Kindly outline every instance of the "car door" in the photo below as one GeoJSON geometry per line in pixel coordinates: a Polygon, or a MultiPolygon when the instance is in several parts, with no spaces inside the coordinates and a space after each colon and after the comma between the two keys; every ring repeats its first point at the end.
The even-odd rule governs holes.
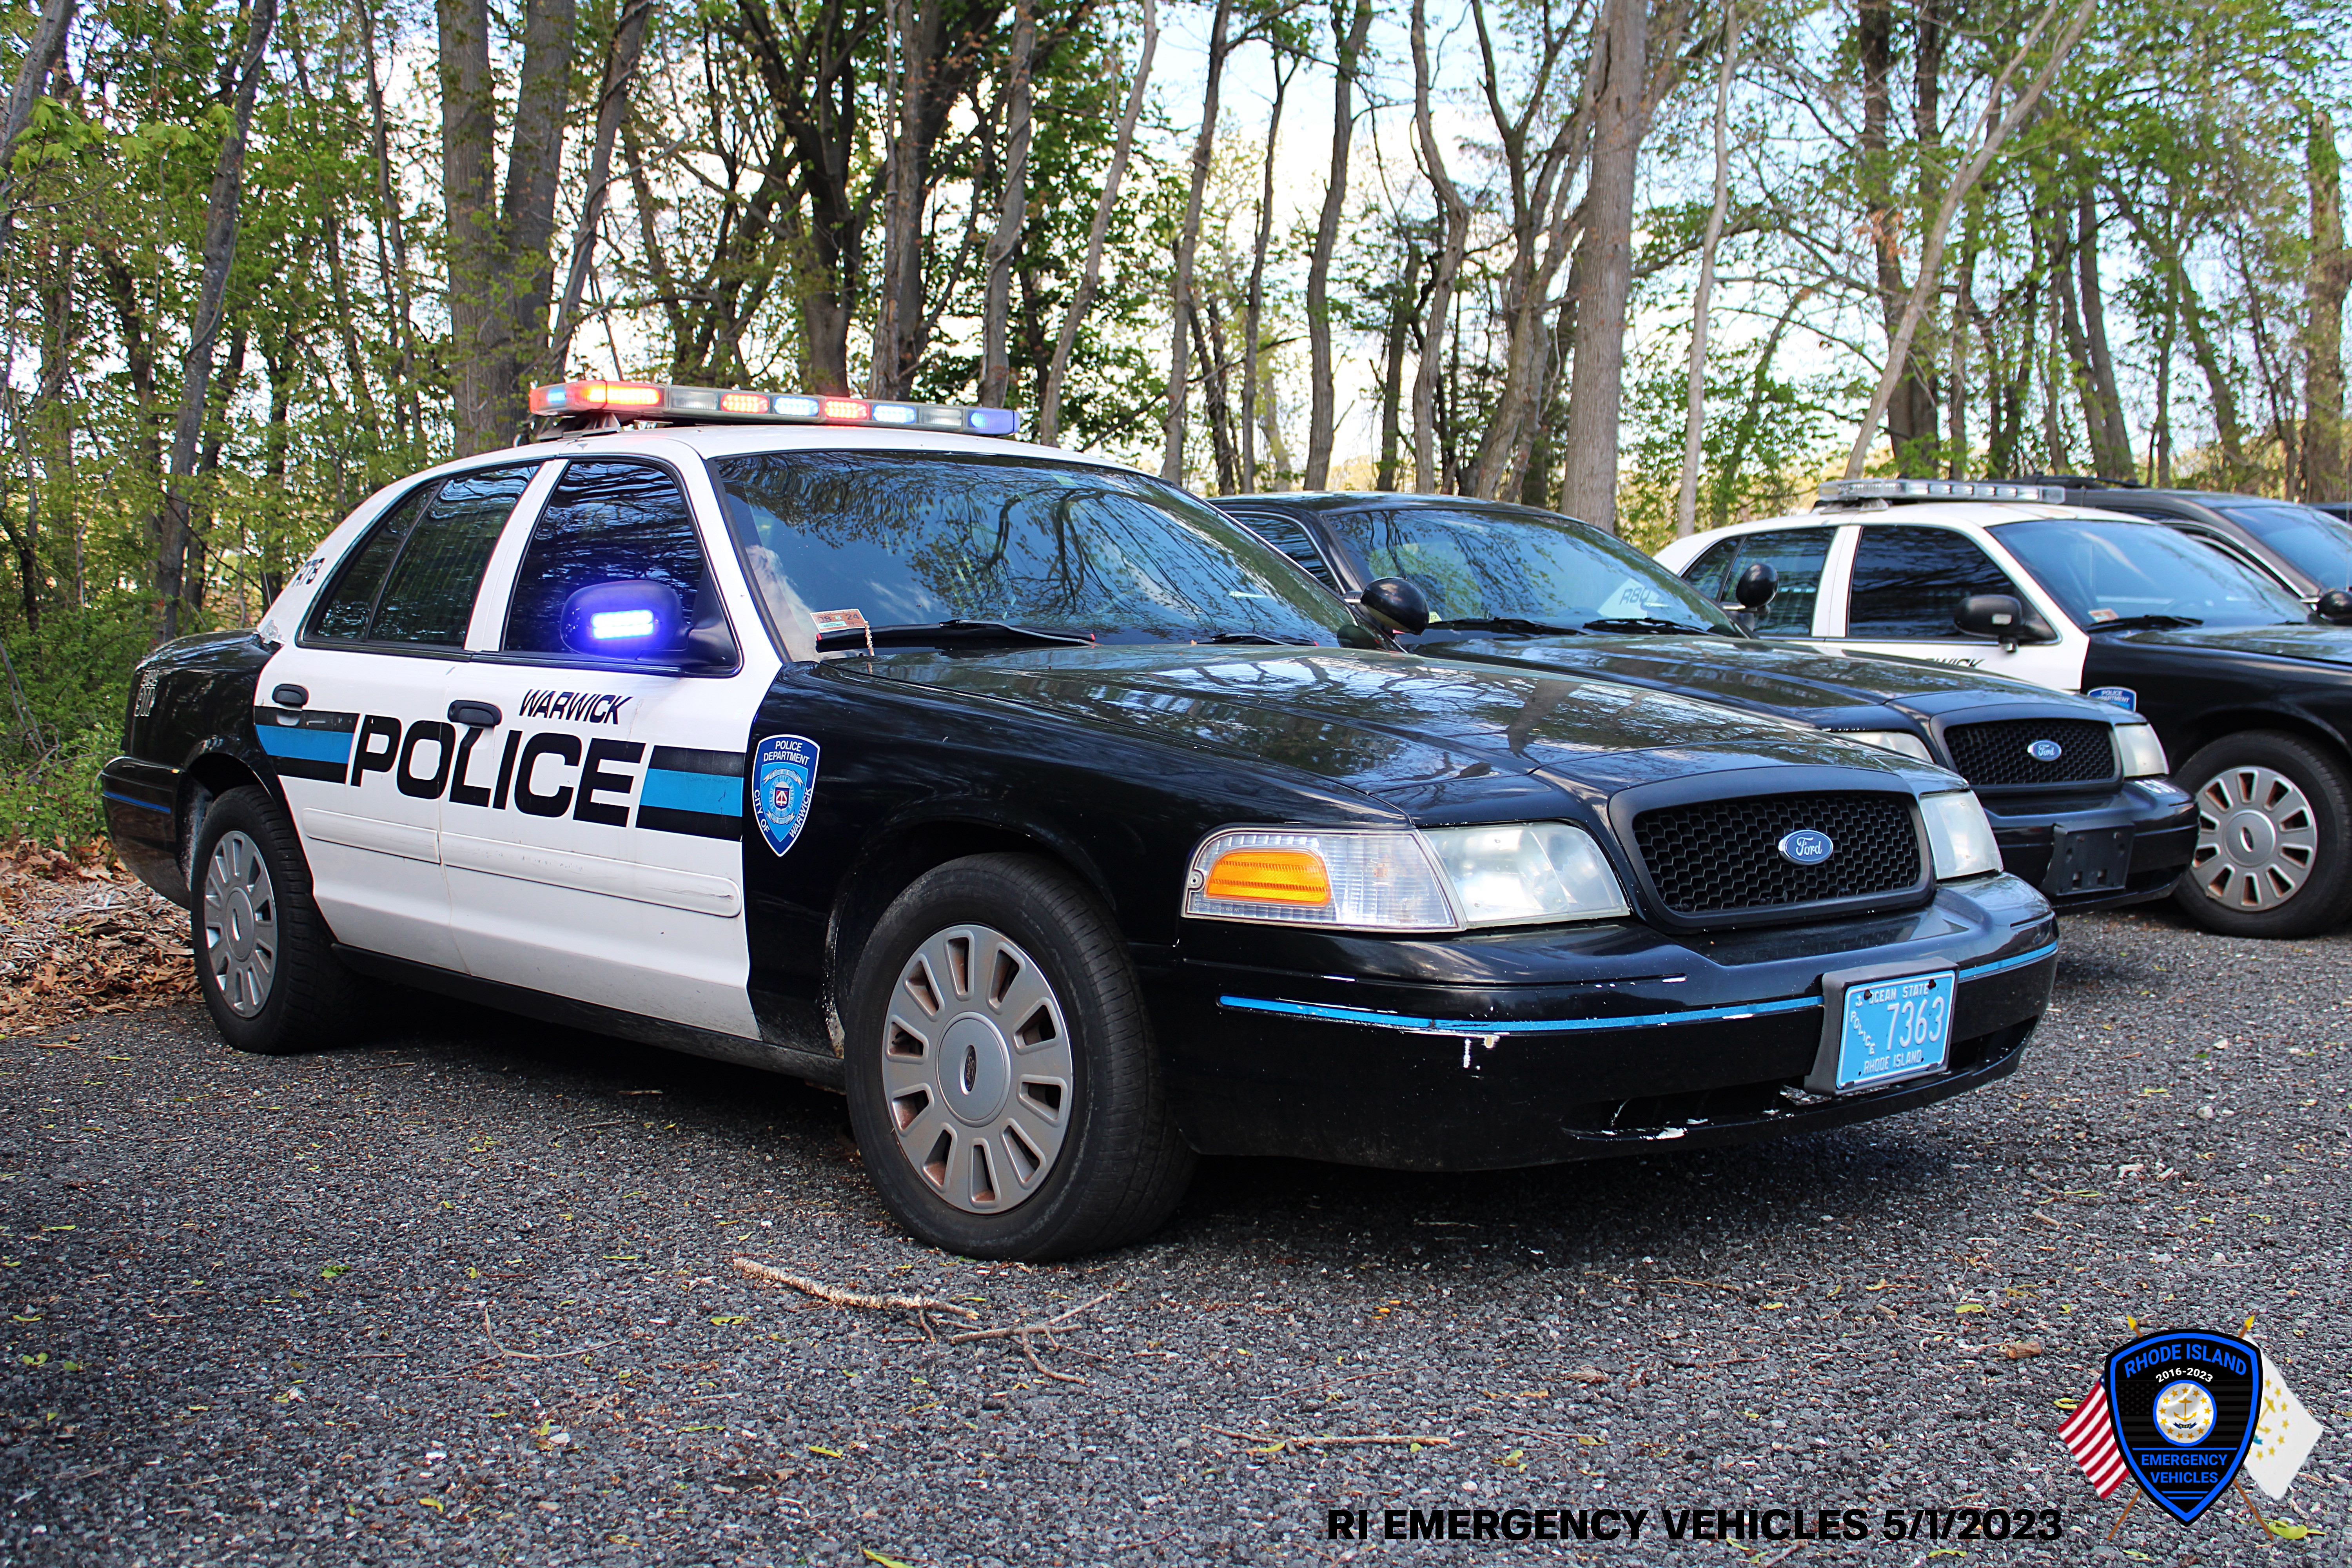
{"type": "Polygon", "coordinates": [[[2066,616],[1994,562],[1974,539],[1960,530],[1931,525],[1875,523],[1859,527],[1846,574],[1843,623],[1832,643],[1854,651],[1894,653],[1969,666],[2064,691],[2078,691],[2086,645],[2066,616]],[[2013,648],[1960,633],[1952,619],[1962,598],[1989,593],[2013,595],[2050,635],[2043,641],[2021,641],[2013,648]]]}
{"type": "Polygon", "coordinates": [[[450,676],[462,666],[464,645],[492,549],[542,467],[530,461],[427,480],[396,501],[348,552],[297,635],[270,658],[258,681],[254,713],[257,737],[272,762],[310,868],[315,899],[338,941],[357,948],[445,968],[458,967],[438,846],[440,798],[457,756],[457,733],[443,713],[450,676]]]}
{"type": "Polygon", "coordinates": [[[718,514],[704,472],[645,458],[571,458],[551,484],[537,517],[518,521],[492,571],[499,604],[486,602],[472,636],[477,650],[451,695],[481,734],[451,782],[442,836],[456,942],[467,968],[479,978],[747,1038],[759,1034],[750,1007],[742,874],[746,759],[753,714],[781,664],[762,637],[740,638],[733,628],[757,626],[720,531],[699,523],[718,514]],[[695,667],[581,653],[565,642],[565,607],[583,588],[631,580],[671,587],[692,621],[721,627],[735,651],[732,665],[695,667]]]}

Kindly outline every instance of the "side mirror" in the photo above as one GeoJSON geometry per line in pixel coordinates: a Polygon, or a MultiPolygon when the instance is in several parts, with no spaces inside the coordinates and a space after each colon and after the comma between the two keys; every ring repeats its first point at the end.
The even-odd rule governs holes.
{"type": "Polygon", "coordinates": [[[679,658],[687,628],[683,606],[675,589],[658,581],[642,579],[604,583],[577,590],[567,599],[561,623],[561,635],[565,647],[577,655],[670,661],[679,658]]]}
{"type": "Polygon", "coordinates": [[[2021,642],[2042,643],[2056,640],[2055,633],[2040,617],[2028,611],[2014,595],[1971,595],[1961,599],[1953,615],[1954,626],[1966,635],[1996,639],[2005,652],[2013,652],[2021,642]]]}
{"type": "Polygon", "coordinates": [[[2331,624],[2343,625],[2352,624],[2352,593],[2343,589],[2330,589],[2319,595],[2315,607],[2315,613],[2319,618],[2331,624]]]}
{"type": "Polygon", "coordinates": [[[1431,607],[1423,589],[1407,578],[1391,576],[1373,581],[1362,590],[1358,601],[1380,626],[1392,634],[1417,635],[1426,630],[1431,619],[1431,607]]]}
{"type": "Polygon", "coordinates": [[[1760,614],[1777,592],[1778,575],[1776,568],[1767,563],[1758,562],[1745,568],[1736,581],[1734,591],[1739,609],[1729,612],[1730,618],[1744,631],[1753,635],[1760,614]]]}

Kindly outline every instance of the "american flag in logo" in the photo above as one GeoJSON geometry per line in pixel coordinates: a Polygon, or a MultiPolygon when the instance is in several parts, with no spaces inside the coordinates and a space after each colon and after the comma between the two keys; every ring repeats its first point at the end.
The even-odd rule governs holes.
{"type": "Polygon", "coordinates": [[[2061,1428],[2060,1436],[2101,1500],[2109,1497],[2127,1478],[2127,1468],[2115,1437],[2106,1392],[2102,1381],[2061,1428]]]}

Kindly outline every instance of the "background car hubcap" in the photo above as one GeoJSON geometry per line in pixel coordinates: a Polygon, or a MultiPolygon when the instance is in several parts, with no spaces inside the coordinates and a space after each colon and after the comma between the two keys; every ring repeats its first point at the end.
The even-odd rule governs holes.
{"type": "Polygon", "coordinates": [[[1042,970],[1024,950],[993,928],[961,923],[933,934],[908,959],[892,994],[882,1040],[882,1078],[886,1101],[901,1152],[932,1192],[959,1209],[978,1214],[1004,1212],[1034,1194],[1054,1168],[1067,1131],[1075,1082],[1073,1051],[1061,1005],[1042,970]]]}
{"type": "Polygon", "coordinates": [[[2319,848],[2315,814],[2304,792],[2288,777],[2269,768],[2252,765],[2230,768],[2206,782],[2198,793],[2199,837],[2189,876],[2209,898],[2233,910],[2260,910],[2274,908],[2294,897],[2310,874],[2319,848]]]}
{"type": "Polygon", "coordinates": [[[232,829],[218,840],[205,876],[202,910],[205,957],[223,1001],[238,1016],[252,1017],[269,1001],[279,950],[278,912],[273,886],[257,845],[246,834],[232,829]]]}

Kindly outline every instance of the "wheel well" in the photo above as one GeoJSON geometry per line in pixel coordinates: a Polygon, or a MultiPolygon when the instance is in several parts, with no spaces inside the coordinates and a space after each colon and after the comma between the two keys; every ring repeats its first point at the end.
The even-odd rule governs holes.
{"type": "Polygon", "coordinates": [[[2211,743],[2236,734],[2264,731],[2284,733],[2316,746],[2348,774],[2352,774],[2352,753],[2347,753],[2345,740],[2322,726],[2296,715],[2273,712],[2255,711],[2202,716],[2179,756],[2170,759],[2176,771],[2186,764],[2191,756],[2211,743]]]}
{"type": "Polygon", "coordinates": [[[184,877],[191,888],[194,887],[194,854],[206,812],[215,797],[230,790],[257,784],[268,787],[268,783],[236,758],[219,752],[209,752],[194,761],[182,773],[174,816],[178,858],[184,877]]]}
{"type": "Polygon", "coordinates": [[[1051,861],[1092,888],[1092,880],[1042,840],[996,825],[956,821],[926,823],[866,851],[845,876],[827,926],[824,970],[824,1007],[827,1030],[837,1051],[846,1043],[839,1003],[850,965],[887,906],[916,879],[936,867],[968,856],[998,852],[1025,853],[1051,861]]]}

